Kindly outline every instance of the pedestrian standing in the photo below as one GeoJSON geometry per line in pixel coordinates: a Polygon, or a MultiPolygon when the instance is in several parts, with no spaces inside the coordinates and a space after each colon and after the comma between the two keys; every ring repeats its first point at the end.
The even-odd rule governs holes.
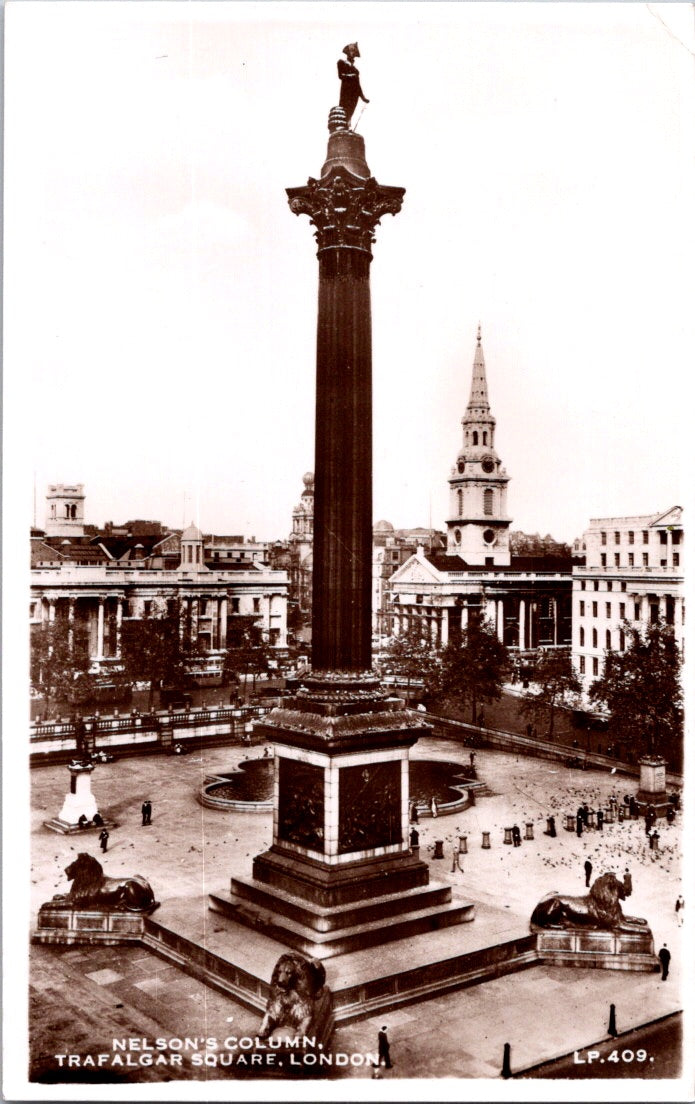
{"type": "Polygon", "coordinates": [[[515,824],[512,829],[513,844],[515,847],[520,846],[521,842],[521,835],[519,826],[515,824]]]}
{"type": "Polygon", "coordinates": [[[671,955],[665,942],[658,954],[662,969],[661,980],[665,981],[668,977],[671,955]]]}
{"type": "Polygon", "coordinates": [[[438,807],[436,797],[432,795],[430,804],[432,816],[434,818],[438,817],[438,807]]]}
{"type": "Polygon", "coordinates": [[[142,822],[142,826],[146,826],[150,823],[151,813],[151,803],[146,799],[142,804],[141,808],[142,822]]]}
{"type": "Polygon", "coordinates": [[[410,845],[412,849],[419,848],[419,832],[413,827],[410,833],[410,845]]]}
{"type": "Polygon", "coordinates": [[[458,870],[458,848],[454,846],[452,853],[452,874],[458,870]]]}
{"type": "Polygon", "coordinates": [[[102,852],[105,853],[107,849],[109,834],[106,828],[104,827],[101,832],[99,836],[99,841],[102,852]]]}
{"type": "Polygon", "coordinates": [[[583,819],[581,815],[577,815],[576,820],[576,834],[578,838],[581,838],[583,830],[583,819]]]}
{"type": "Polygon", "coordinates": [[[597,826],[599,830],[603,831],[604,817],[604,813],[602,808],[599,808],[597,815],[597,826]]]}
{"type": "Polygon", "coordinates": [[[414,824],[419,824],[419,818],[417,801],[413,801],[411,804],[410,813],[410,822],[414,824]]]}
{"type": "Polygon", "coordinates": [[[379,1061],[384,1067],[388,1069],[392,1068],[392,1063],[390,1057],[390,1046],[387,1034],[387,1026],[383,1026],[378,1035],[378,1053],[379,1061]]]}
{"type": "Polygon", "coordinates": [[[475,767],[476,754],[473,750],[469,753],[470,767],[474,769],[475,767]]]}
{"type": "Polygon", "coordinates": [[[587,888],[590,886],[591,876],[593,867],[591,861],[587,858],[584,863],[585,879],[585,884],[587,888]]]}
{"type": "Polygon", "coordinates": [[[679,927],[683,925],[683,919],[684,901],[683,897],[679,895],[676,901],[675,908],[677,922],[679,927]]]}
{"type": "Polygon", "coordinates": [[[631,873],[628,867],[626,866],[623,877],[623,881],[625,892],[626,897],[631,895],[633,886],[631,873]]]}

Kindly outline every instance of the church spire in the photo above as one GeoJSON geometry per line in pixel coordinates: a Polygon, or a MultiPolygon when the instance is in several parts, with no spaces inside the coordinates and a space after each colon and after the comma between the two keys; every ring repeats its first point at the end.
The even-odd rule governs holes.
{"type": "Polygon", "coordinates": [[[482,416],[489,415],[490,410],[488,397],[484,354],[482,346],[481,327],[479,323],[477,333],[477,342],[473,366],[470,396],[466,414],[476,420],[482,416]]]}

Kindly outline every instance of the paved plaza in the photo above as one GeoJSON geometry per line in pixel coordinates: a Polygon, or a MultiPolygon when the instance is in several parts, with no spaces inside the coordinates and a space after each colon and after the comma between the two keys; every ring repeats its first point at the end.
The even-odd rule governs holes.
{"type": "MultiPolygon", "coordinates": [[[[475,763],[489,794],[462,813],[420,821],[421,855],[429,861],[433,878],[450,883],[456,896],[508,912],[511,920],[525,925],[536,902],[551,890],[579,896],[585,892],[584,861],[591,859],[594,878],[610,869],[621,877],[627,863],[632,874],[633,892],[623,911],[648,919],[657,949],[666,941],[672,953],[671,973],[664,983],[660,975],[539,966],[337,1028],[334,1049],[348,1053],[374,1053],[378,1028],[387,1023],[394,1067],[385,1077],[500,1077],[504,1042],[511,1043],[513,1072],[605,1039],[611,1002],[615,1004],[620,1034],[680,1009],[682,950],[674,907],[680,888],[680,823],[660,822],[660,852],[649,851],[642,821],[628,821],[585,833],[581,839],[563,829],[563,816],[584,801],[598,808],[614,791],[619,799],[636,788],[635,781],[605,772],[572,770],[555,763],[481,749],[475,763]],[[524,835],[526,822],[533,822],[535,838],[516,847],[503,844],[504,828],[518,823],[524,835]],[[468,854],[462,857],[463,871],[452,871],[453,850],[461,834],[468,836],[468,854]],[[546,816],[556,815],[558,838],[545,836],[546,816]],[[434,840],[444,840],[444,860],[433,860],[434,840]],[[490,832],[491,849],[481,848],[482,831],[490,832]]],[[[250,876],[253,856],[271,844],[271,814],[226,812],[202,807],[195,798],[205,779],[264,749],[212,748],[181,757],[133,757],[95,768],[92,786],[101,810],[116,822],[103,863],[107,875],[141,874],[149,879],[160,901],[195,897],[228,888],[231,874],[250,876]],[[152,826],[141,827],[140,805],[148,797],[153,805],[152,826]]],[[[35,1061],[47,1079],[59,1080],[52,1055],[111,1050],[113,1037],[158,1037],[254,1035],[258,1028],[258,1016],[141,948],[74,947],[69,949],[32,947],[32,1002],[35,1061]]],[[[33,770],[31,911],[68,886],[62,870],[78,850],[88,850],[102,859],[95,832],[80,837],[53,835],[42,824],[60,809],[69,777],[64,765],[33,770]]],[[[450,759],[468,763],[468,748],[432,737],[418,741],[413,757],[450,759]]],[[[170,1077],[215,1078],[230,1076],[228,1071],[185,1064],[165,1073],[170,1077]]],[[[164,1073],[144,1067],[129,1072],[129,1080],[162,1080],[164,1073]]],[[[333,1071],[345,1077],[370,1077],[363,1066],[333,1071]]],[[[659,1076],[658,1053],[647,1074],[659,1076]]],[[[211,926],[224,924],[223,918],[210,914],[211,926]]]]}

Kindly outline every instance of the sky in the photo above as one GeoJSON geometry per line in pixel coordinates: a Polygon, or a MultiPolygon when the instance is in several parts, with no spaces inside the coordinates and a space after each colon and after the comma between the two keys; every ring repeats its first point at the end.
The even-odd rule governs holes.
{"type": "Polygon", "coordinates": [[[571,541],[596,517],[656,513],[684,501],[691,434],[686,388],[693,369],[694,17],[688,4],[417,4],[37,3],[9,0],[5,28],[5,429],[16,517],[42,525],[47,484],[84,482],[88,522],[145,518],[267,540],[287,537],[306,471],[313,469],[314,374],[318,267],[310,221],[290,213],[284,189],[319,175],[326,151],[328,111],[338,100],[337,60],[346,42],[359,41],[361,81],[370,103],[354,116],[377,181],[406,188],[402,213],[377,227],[372,274],[374,405],[374,521],[442,527],[448,512],[448,477],[461,444],[477,328],[481,324],[498,453],[511,477],[507,499],[513,528],[571,541]]]}

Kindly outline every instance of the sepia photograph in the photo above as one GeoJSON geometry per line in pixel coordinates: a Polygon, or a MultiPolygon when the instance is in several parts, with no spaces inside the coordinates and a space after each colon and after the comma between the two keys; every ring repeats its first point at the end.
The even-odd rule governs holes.
{"type": "Polygon", "coordinates": [[[8,0],[4,8],[3,1089],[5,1100],[692,1100],[692,759],[685,656],[685,524],[691,500],[695,150],[695,7],[690,3],[319,3],[230,0],[8,0]]]}

